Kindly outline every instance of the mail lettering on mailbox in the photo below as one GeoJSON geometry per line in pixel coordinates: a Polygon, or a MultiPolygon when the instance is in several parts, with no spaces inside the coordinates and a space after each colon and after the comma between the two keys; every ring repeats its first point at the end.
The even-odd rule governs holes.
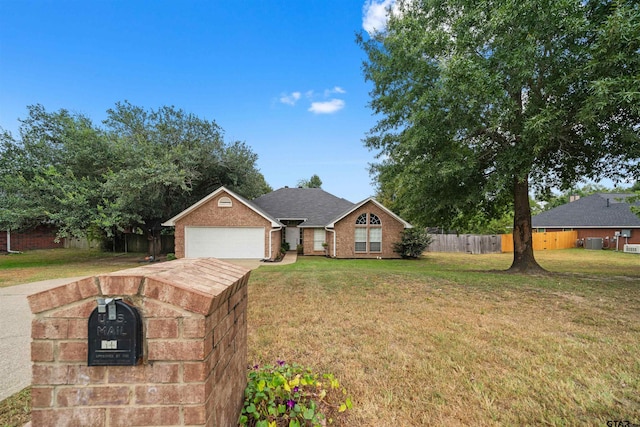
{"type": "Polygon", "coordinates": [[[137,309],[119,299],[109,299],[98,298],[98,305],[91,314],[88,321],[88,366],[123,365],[136,365],[142,356],[142,323],[137,309]]]}

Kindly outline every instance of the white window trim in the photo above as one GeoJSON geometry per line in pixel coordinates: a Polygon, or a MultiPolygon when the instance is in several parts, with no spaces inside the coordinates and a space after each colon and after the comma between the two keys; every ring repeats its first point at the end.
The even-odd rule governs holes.
{"type": "Polygon", "coordinates": [[[382,253],[383,234],[382,231],[383,229],[382,222],[379,216],[370,212],[368,213],[359,215],[355,222],[355,230],[364,230],[364,240],[357,240],[357,233],[354,231],[354,252],[360,254],[373,253],[377,254],[382,253]],[[371,235],[372,230],[379,230],[379,241],[372,241],[371,235]],[[371,243],[379,243],[380,247],[378,250],[371,250],[371,243]],[[364,243],[364,250],[358,250],[357,245],[364,243]],[[371,222],[371,215],[375,216],[377,223],[373,224],[371,222]],[[361,221],[363,215],[366,215],[366,219],[364,225],[361,221]]]}
{"type": "Polygon", "coordinates": [[[354,252],[359,253],[367,253],[368,245],[368,228],[365,226],[357,226],[356,225],[355,230],[364,230],[364,240],[356,240],[357,238],[357,234],[358,233],[354,232],[354,252]],[[364,243],[364,250],[358,250],[357,245],[359,243],[364,243]]]}
{"type": "Polygon", "coordinates": [[[368,230],[368,240],[369,240],[368,244],[368,248],[370,253],[381,253],[382,251],[382,225],[375,227],[369,227],[368,230]],[[380,234],[379,241],[375,241],[375,242],[371,239],[371,231],[373,230],[380,230],[380,234]],[[371,245],[372,243],[379,243],[381,249],[377,250],[373,250],[371,249],[371,245]]]}
{"type": "Polygon", "coordinates": [[[316,251],[324,251],[324,245],[326,242],[326,231],[322,228],[316,228],[314,229],[313,250],[316,251]],[[320,234],[321,232],[321,239],[319,238],[320,234]]]}

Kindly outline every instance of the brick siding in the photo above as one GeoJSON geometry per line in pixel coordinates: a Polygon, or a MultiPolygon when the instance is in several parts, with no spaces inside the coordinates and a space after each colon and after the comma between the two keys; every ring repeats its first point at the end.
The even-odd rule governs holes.
{"type": "Polygon", "coordinates": [[[187,260],[183,259],[131,269],[78,281],[30,296],[29,303],[33,313],[31,357],[32,361],[32,425],[101,426],[135,425],[140,426],[179,425],[202,426],[230,426],[236,424],[243,402],[246,382],[247,334],[247,286],[250,270],[214,259],[187,260]],[[96,297],[119,296],[139,310],[143,324],[143,355],[141,363],[135,366],[87,366],[88,338],[88,318],[96,306],[96,297]]]}
{"type": "MultiPolygon", "coordinates": [[[[315,228],[302,228],[303,236],[303,251],[304,255],[317,255],[324,256],[326,253],[324,248],[318,251],[314,250],[314,242],[315,228]]],[[[325,230],[325,240],[329,245],[326,249],[332,249],[332,233],[325,230]]],[[[334,252],[328,252],[331,254],[334,252]]]]}
{"type": "MultiPolygon", "coordinates": [[[[631,229],[631,237],[629,238],[620,237],[620,241],[618,242],[619,250],[623,250],[623,246],[625,243],[632,244],[640,244],[640,228],[623,227],[615,228],[608,229],[604,228],[582,229],[576,228],[578,239],[597,238],[603,238],[603,241],[606,247],[608,241],[610,249],[615,249],[616,244],[614,238],[616,230],[618,233],[623,229],[631,229]]],[[[563,229],[546,228],[546,232],[563,231],[563,229]]]]}
{"type": "Polygon", "coordinates": [[[264,227],[265,231],[265,245],[264,258],[269,258],[269,253],[273,259],[277,256],[281,243],[281,230],[271,233],[272,226],[270,221],[266,219],[225,191],[221,191],[218,195],[185,216],[176,221],[175,228],[175,253],[177,258],[183,258],[185,255],[185,227],[190,226],[242,227],[264,227]],[[229,197],[232,201],[232,207],[222,207],[218,206],[218,200],[223,197],[229,197]],[[271,252],[269,247],[270,237],[271,239],[271,252]]]}
{"type": "MultiPolygon", "coordinates": [[[[14,251],[24,251],[40,249],[64,248],[64,238],[57,242],[55,241],[56,237],[56,231],[53,227],[39,226],[31,230],[19,232],[13,231],[10,232],[10,249],[14,251]]],[[[0,230],[0,251],[7,251],[7,235],[6,230],[0,230]]]]}
{"type": "MultiPolygon", "coordinates": [[[[394,252],[394,244],[400,241],[404,226],[402,223],[372,202],[368,202],[363,205],[345,217],[335,224],[336,242],[337,249],[336,258],[400,258],[400,255],[394,252]],[[382,248],[381,252],[364,253],[355,251],[355,223],[357,218],[363,213],[374,214],[381,220],[382,232],[382,248]]],[[[333,236],[329,235],[328,241],[331,247],[333,236]]],[[[330,254],[333,255],[333,248],[330,247],[330,254]]]]}

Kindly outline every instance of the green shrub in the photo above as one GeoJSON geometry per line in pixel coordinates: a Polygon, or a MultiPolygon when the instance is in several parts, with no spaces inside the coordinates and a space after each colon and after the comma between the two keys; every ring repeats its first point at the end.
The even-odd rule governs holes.
{"type": "Polygon", "coordinates": [[[290,247],[290,244],[287,242],[283,242],[281,245],[281,250],[282,252],[286,252],[289,251],[290,247]]]}
{"type": "Polygon", "coordinates": [[[352,407],[351,398],[346,397],[346,391],[340,388],[338,380],[332,374],[316,375],[310,369],[294,364],[290,365],[278,360],[275,366],[268,365],[261,367],[255,366],[249,370],[244,405],[239,420],[239,426],[256,427],[282,427],[323,426],[334,421],[333,417],[338,416],[352,407]]]}
{"type": "Polygon", "coordinates": [[[394,244],[394,251],[399,254],[404,258],[419,258],[432,241],[432,237],[428,234],[426,230],[421,228],[410,228],[404,230],[400,242],[394,244]]]}
{"type": "Polygon", "coordinates": [[[170,261],[171,260],[175,260],[176,258],[175,254],[173,253],[167,253],[166,258],[166,259],[170,261]]]}

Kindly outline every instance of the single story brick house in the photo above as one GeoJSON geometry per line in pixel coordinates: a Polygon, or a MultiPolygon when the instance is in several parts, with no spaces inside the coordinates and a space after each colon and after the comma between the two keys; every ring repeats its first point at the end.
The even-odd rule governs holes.
{"type": "Polygon", "coordinates": [[[282,242],[287,242],[293,251],[300,244],[305,255],[326,255],[337,258],[399,258],[394,251],[394,244],[400,241],[403,230],[412,226],[373,198],[356,203],[337,197],[319,188],[282,188],[250,201],[224,187],[221,187],[161,225],[175,227],[175,251],[178,258],[214,257],[219,258],[274,259],[278,256],[282,242]]]}
{"type": "Polygon", "coordinates": [[[55,227],[42,224],[33,228],[19,231],[13,230],[0,231],[0,252],[19,251],[24,251],[40,249],[52,249],[65,247],[65,239],[56,240],[57,235],[55,227]]]}
{"type": "Polygon", "coordinates": [[[565,231],[578,231],[578,240],[582,242],[589,238],[603,238],[603,247],[616,248],[616,243],[621,251],[624,244],[640,244],[640,217],[631,211],[631,206],[640,206],[639,202],[631,203],[627,199],[635,194],[625,193],[619,194],[609,193],[596,193],[585,197],[577,198],[570,202],[541,213],[532,217],[532,224],[534,231],[542,232],[565,231]]]}

